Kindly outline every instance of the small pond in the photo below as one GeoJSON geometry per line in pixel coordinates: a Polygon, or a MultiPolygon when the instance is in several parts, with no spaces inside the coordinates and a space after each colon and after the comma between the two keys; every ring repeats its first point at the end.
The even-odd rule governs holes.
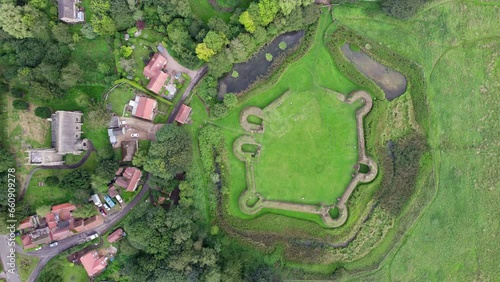
{"type": "Polygon", "coordinates": [[[406,91],[407,81],[405,77],[400,73],[376,61],[361,51],[353,51],[347,42],[341,49],[344,54],[356,67],[359,71],[372,80],[382,89],[385,95],[386,99],[390,101],[402,95],[406,91]]]}
{"type": "Polygon", "coordinates": [[[220,80],[219,87],[219,94],[218,98],[222,100],[225,93],[239,93],[245,90],[260,77],[265,76],[275,60],[282,55],[297,45],[305,34],[305,31],[295,31],[282,34],[277,37],[269,44],[264,47],[247,61],[242,63],[235,64],[232,71],[220,80]],[[284,51],[279,48],[279,43],[283,41],[288,45],[284,51]],[[273,60],[269,62],[266,58],[266,53],[272,54],[273,60]],[[231,74],[234,70],[239,74],[237,78],[232,77],[231,74]]]}

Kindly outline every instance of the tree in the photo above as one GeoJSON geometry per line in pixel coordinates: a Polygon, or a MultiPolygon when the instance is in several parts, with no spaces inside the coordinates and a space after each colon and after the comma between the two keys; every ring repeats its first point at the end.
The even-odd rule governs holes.
{"type": "Polygon", "coordinates": [[[240,77],[239,76],[239,73],[235,70],[233,70],[231,74],[231,77],[236,78],[240,77]]]}
{"type": "Polygon", "coordinates": [[[94,31],[94,27],[90,24],[92,23],[85,23],[82,27],[80,31],[85,38],[90,39],[94,39],[98,36],[97,35],[94,31]]]}
{"type": "Polygon", "coordinates": [[[45,0],[29,0],[29,5],[33,6],[35,8],[42,10],[46,8],[47,6],[47,1],[45,0]]]}
{"type": "Polygon", "coordinates": [[[219,118],[223,117],[227,114],[227,110],[228,110],[226,106],[225,105],[220,103],[216,103],[212,108],[211,112],[214,117],[219,118]]]}
{"type": "Polygon", "coordinates": [[[212,56],[216,54],[217,53],[213,50],[207,47],[206,43],[199,43],[196,48],[196,53],[198,58],[200,59],[208,62],[212,56]]]}
{"type": "Polygon", "coordinates": [[[57,186],[60,182],[59,178],[56,176],[48,176],[45,180],[45,184],[48,186],[57,186]]]}
{"type": "Polygon", "coordinates": [[[99,129],[106,128],[108,123],[111,116],[111,115],[108,111],[103,105],[97,103],[93,103],[89,106],[89,110],[86,116],[86,117],[85,121],[89,128],[95,130],[95,129],[99,129]]]}
{"type": "Polygon", "coordinates": [[[52,113],[52,111],[47,107],[37,107],[35,110],[35,114],[36,116],[44,119],[49,118],[51,117],[52,113]]]}
{"type": "Polygon", "coordinates": [[[18,110],[28,110],[29,108],[29,103],[26,102],[21,100],[14,100],[12,105],[13,105],[14,108],[18,110]]]}
{"type": "Polygon", "coordinates": [[[261,25],[266,26],[273,21],[275,17],[279,10],[279,8],[278,3],[274,0],[260,0],[258,4],[261,23],[261,25]]]}
{"type": "Polygon", "coordinates": [[[183,181],[179,183],[180,197],[179,203],[181,207],[187,208],[191,207],[194,201],[193,197],[194,193],[194,189],[192,185],[190,185],[187,181],[183,181]]]}
{"type": "Polygon", "coordinates": [[[212,50],[216,53],[220,52],[224,46],[228,44],[229,42],[225,35],[221,33],[213,31],[209,31],[206,36],[203,42],[206,44],[206,47],[212,50]]]}
{"type": "Polygon", "coordinates": [[[174,12],[175,12],[185,18],[186,18],[190,17],[191,13],[192,13],[189,1],[181,0],[170,0],[170,2],[173,6],[173,8],[174,12]]]}
{"type": "Polygon", "coordinates": [[[239,19],[239,21],[244,27],[248,32],[253,33],[255,30],[256,26],[254,21],[251,17],[248,11],[246,11],[242,13],[239,19]]]}
{"type": "Polygon", "coordinates": [[[278,46],[281,50],[285,50],[287,47],[287,43],[283,41],[281,41],[278,46]]]}
{"type": "Polygon", "coordinates": [[[133,18],[133,13],[130,8],[129,3],[125,0],[111,0],[110,4],[111,4],[109,11],[116,25],[116,29],[120,31],[128,28],[134,25],[135,21],[133,18]]]}
{"type": "Polygon", "coordinates": [[[82,80],[83,72],[77,63],[74,62],[69,64],[61,70],[61,80],[59,84],[60,88],[66,90],[71,88],[75,86],[78,82],[82,80]]]}
{"type": "Polygon", "coordinates": [[[36,214],[41,216],[44,217],[51,211],[51,207],[47,205],[43,205],[45,206],[41,206],[36,209],[36,214]]]}
{"type": "Polygon", "coordinates": [[[52,27],[52,34],[53,36],[58,42],[68,44],[72,42],[73,38],[71,33],[67,25],[62,23],[58,23],[52,27]]]}
{"type": "Polygon", "coordinates": [[[78,169],[69,173],[64,176],[59,184],[59,187],[72,191],[75,190],[80,190],[91,191],[90,173],[87,171],[82,169],[78,169]]]}
{"type": "Polygon", "coordinates": [[[34,30],[37,23],[37,18],[41,18],[40,12],[28,5],[22,6],[16,6],[13,4],[7,3],[5,4],[0,4],[0,27],[6,32],[14,37],[19,39],[26,38],[34,36],[34,30]]]}
{"type": "Polygon", "coordinates": [[[25,39],[16,42],[16,55],[18,64],[22,67],[34,67],[41,63],[45,56],[47,52],[46,47],[43,41],[36,39],[25,39]]]}
{"type": "Polygon", "coordinates": [[[94,28],[94,32],[103,36],[111,36],[115,34],[116,30],[115,24],[111,18],[109,16],[105,15],[100,16],[100,17],[94,14],[91,20],[91,23],[94,28]]]}
{"type": "Polygon", "coordinates": [[[120,51],[121,55],[125,58],[129,58],[132,54],[133,53],[133,49],[131,47],[127,46],[121,46],[120,51]]]}
{"type": "Polygon", "coordinates": [[[144,164],[144,169],[154,175],[167,180],[171,179],[177,174],[185,171],[190,167],[192,156],[191,139],[190,135],[184,127],[180,127],[172,124],[167,124],[158,131],[156,135],[156,140],[151,145],[148,152],[148,157],[144,164]]]}
{"type": "Polygon", "coordinates": [[[231,70],[233,66],[232,59],[228,53],[229,52],[222,52],[212,57],[208,64],[209,72],[209,74],[216,78],[220,77],[231,70]]]}
{"type": "Polygon", "coordinates": [[[192,44],[192,42],[188,29],[185,24],[183,20],[179,18],[175,18],[167,27],[167,34],[170,40],[175,44],[179,44],[185,46],[192,44]]]}
{"type": "Polygon", "coordinates": [[[22,98],[25,94],[24,90],[15,87],[10,90],[11,94],[14,98],[22,98]]]}
{"type": "Polygon", "coordinates": [[[237,105],[238,101],[238,99],[236,95],[232,93],[228,93],[224,95],[223,104],[228,108],[226,109],[231,109],[235,107],[237,105]]]}
{"type": "Polygon", "coordinates": [[[270,62],[271,61],[273,60],[273,55],[270,53],[266,53],[265,56],[266,60],[270,62]]]}
{"type": "Polygon", "coordinates": [[[422,7],[428,0],[381,0],[381,7],[384,12],[390,16],[401,19],[405,19],[410,17],[414,15],[420,7],[422,7]]]}
{"type": "Polygon", "coordinates": [[[94,204],[86,204],[79,207],[74,211],[72,213],[73,217],[78,218],[88,218],[98,214],[98,211],[94,204]]]}

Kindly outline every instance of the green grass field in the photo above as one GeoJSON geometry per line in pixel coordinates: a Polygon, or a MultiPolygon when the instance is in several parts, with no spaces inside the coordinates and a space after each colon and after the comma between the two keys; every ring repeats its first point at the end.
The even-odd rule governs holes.
{"type": "MultiPolygon", "coordinates": [[[[350,105],[338,100],[336,96],[322,89],[313,88],[306,91],[291,91],[291,95],[276,110],[264,113],[265,132],[262,137],[258,134],[256,140],[262,144],[262,149],[259,159],[255,165],[255,176],[257,190],[265,199],[319,205],[320,203],[333,204],[340,197],[352,177],[353,167],[357,161],[355,109],[357,105],[350,105]]],[[[300,71],[300,68],[289,68],[291,72],[300,71]]]]}
{"type": "Polygon", "coordinates": [[[134,99],[135,95],[134,93],[134,89],[128,85],[124,84],[116,88],[109,94],[107,102],[112,105],[111,106],[112,110],[116,115],[121,116],[123,115],[125,105],[127,105],[130,100],[134,99]]]}
{"type": "MultiPolygon", "coordinates": [[[[322,106],[320,112],[283,140],[283,146],[289,146],[289,142],[300,136],[305,138],[316,130],[322,134],[322,138],[317,139],[322,147],[314,152],[317,156],[325,151],[328,146],[328,141],[336,137],[330,137],[328,130],[321,130],[317,123],[313,129],[306,127],[312,123],[321,121],[323,126],[330,121],[329,129],[341,131],[337,124],[331,124],[338,114],[343,115],[343,123],[352,124],[339,135],[348,139],[335,145],[334,152],[346,144],[354,146],[356,142],[354,122],[354,107],[344,106],[337,108],[342,103],[335,98],[326,98],[324,87],[346,94],[359,88],[340,73],[323,41],[323,37],[333,19],[325,12],[321,18],[317,32],[313,39],[312,47],[302,58],[290,64],[276,82],[270,81],[246,94],[249,98],[240,105],[225,118],[216,122],[224,130],[229,153],[229,164],[231,171],[229,203],[229,211],[231,215],[247,219],[252,217],[240,211],[238,201],[240,194],[246,189],[245,170],[245,165],[232,154],[232,145],[234,140],[244,132],[239,123],[239,117],[241,109],[248,106],[257,106],[263,108],[289,89],[294,93],[297,108],[307,108],[306,103],[316,96],[316,106],[327,101],[336,110],[332,111],[322,106]],[[296,134],[302,130],[306,130],[307,134],[302,133],[296,134]]],[[[327,199],[334,202],[333,189],[334,195],[341,194],[351,176],[350,171],[355,162],[355,150],[353,147],[334,163],[322,168],[325,173],[333,168],[342,166],[344,170],[337,175],[345,175],[340,181],[338,188],[332,189],[327,176],[317,180],[310,176],[298,174],[300,167],[293,168],[294,177],[305,177],[300,181],[313,181],[321,186],[320,190],[313,190],[312,185],[302,186],[300,191],[288,192],[284,196],[291,200],[297,200],[310,194],[311,199],[306,201],[315,202],[327,199]]],[[[282,181],[290,177],[287,172],[278,170],[273,172],[272,167],[280,156],[287,154],[278,144],[274,145],[266,141],[267,132],[264,137],[264,146],[270,146],[270,155],[264,147],[262,154],[263,169],[257,168],[257,174],[263,174],[269,176],[264,180],[256,180],[266,182],[264,192],[271,192],[270,197],[275,196],[286,190],[286,185],[279,191],[275,191],[272,187],[278,183],[273,183],[273,176],[282,181]]],[[[265,213],[274,213],[308,220],[321,224],[319,216],[294,212],[274,210],[266,210],[265,213]]],[[[279,166],[284,170],[290,169],[298,160],[292,155],[288,158],[288,162],[279,166]]],[[[319,168],[314,163],[313,158],[309,158],[309,173],[319,168]]],[[[301,144],[301,140],[294,144],[296,150],[304,149],[301,144]]],[[[288,221],[279,216],[276,220],[288,221]]],[[[330,156],[329,160],[333,160],[335,156],[330,156]]],[[[288,121],[282,118],[281,122],[288,121]]],[[[269,129],[271,135],[273,130],[269,129]]],[[[277,127],[281,126],[276,122],[277,127]]]]}
{"type": "Polygon", "coordinates": [[[500,53],[500,37],[497,31],[500,21],[497,15],[500,5],[493,3],[487,6],[477,2],[435,1],[405,23],[382,15],[374,4],[339,7],[334,10],[334,18],[356,32],[388,47],[422,65],[428,87],[426,93],[429,105],[430,130],[428,137],[433,159],[433,168],[436,174],[435,187],[437,191],[433,199],[407,234],[377,269],[351,278],[353,280],[493,280],[500,276],[500,270],[495,262],[498,258],[497,235],[500,229],[498,221],[500,214],[496,200],[500,197],[498,173],[494,169],[500,161],[498,150],[499,115],[500,103],[498,79],[500,75],[500,64],[497,58],[500,53]]]}

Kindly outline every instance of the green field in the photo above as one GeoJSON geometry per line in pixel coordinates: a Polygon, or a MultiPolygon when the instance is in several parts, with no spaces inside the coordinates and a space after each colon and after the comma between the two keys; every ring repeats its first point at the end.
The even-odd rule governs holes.
{"type": "Polygon", "coordinates": [[[433,166],[436,176],[434,187],[425,187],[436,191],[431,204],[424,208],[419,219],[374,272],[363,273],[361,277],[350,277],[354,280],[462,280],[493,280],[499,277],[497,235],[500,229],[498,221],[500,214],[496,200],[500,197],[498,173],[494,169],[500,161],[498,150],[499,115],[500,107],[499,84],[500,64],[497,58],[500,51],[500,38],[497,28],[500,24],[498,2],[487,5],[478,2],[435,1],[408,21],[398,21],[382,15],[374,4],[340,7],[334,10],[334,18],[354,31],[392,49],[422,66],[428,86],[426,94],[429,105],[430,130],[428,140],[432,150],[433,166]]]}
{"type": "MultiPolygon", "coordinates": [[[[248,106],[265,107],[286,91],[290,90],[292,94],[292,104],[287,104],[288,110],[276,113],[265,130],[261,160],[256,166],[256,180],[259,184],[257,190],[273,198],[294,201],[300,200],[306,203],[316,203],[320,201],[336,202],[336,195],[341,195],[351,176],[352,167],[356,162],[354,109],[359,106],[342,104],[333,94],[327,92],[324,87],[346,94],[360,88],[344,77],[335,65],[326,45],[323,37],[333,19],[325,12],[320,21],[318,30],[314,36],[311,49],[302,57],[289,65],[276,81],[270,80],[246,95],[250,98],[242,103],[227,117],[216,122],[224,131],[228,148],[231,173],[229,203],[229,213],[241,218],[249,218],[250,216],[240,211],[238,204],[239,195],[246,189],[245,165],[232,154],[232,146],[235,139],[244,133],[239,123],[240,110],[248,106]],[[283,136],[279,144],[273,144],[273,135],[283,130],[283,126],[291,126],[290,133],[283,136]],[[297,124],[288,122],[292,115],[302,111],[307,119],[297,124]],[[307,171],[314,175],[303,174],[297,164],[301,157],[307,157],[307,171]],[[301,153],[310,150],[306,145],[314,139],[317,148],[311,149],[315,157],[301,153]],[[320,164],[315,163],[315,158],[328,152],[331,155],[320,164]],[[319,112],[307,116],[308,107],[320,108],[319,112]],[[339,179],[334,180],[334,188],[332,188],[332,181],[327,175],[333,172],[339,179]],[[335,138],[346,139],[329,147],[330,140],[335,138]],[[282,163],[275,169],[280,157],[286,157],[286,161],[282,163]],[[322,177],[318,179],[316,170],[320,170],[323,165],[322,177]],[[340,153],[340,150],[347,144],[350,150],[340,153]],[[290,152],[285,147],[293,146],[294,150],[290,152]],[[313,185],[300,185],[312,181],[313,185]],[[319,132],[320,136],[308,136],[319,132]],[[346,129],[341,125],[347,125],[346,129]],[[274,189],[278,185],[279,189],[274,189]]],[[[317,215],[277,210],[266,210],[270,212],[322,223],[317,215]]]]}
{"type": "MultiPolygon", "coordinates": [[[[341,196],[352,177],[353,167],[357,162],[356,136],[355,105],[349,105],[342,102],[334,95],[322,89],[314,88],[306,91],[291,91],[289,96],[280,107],[264,114],[265,132],[262,137],[258,134],[256,140],[262,144],[262,151],[255,165],[255,178],[257,190],[266,199],[317,205],[321,203],[332,204],[341,196]]],[[[290,68],[289,72],[300,72],[301,68],[290,68]]]]}

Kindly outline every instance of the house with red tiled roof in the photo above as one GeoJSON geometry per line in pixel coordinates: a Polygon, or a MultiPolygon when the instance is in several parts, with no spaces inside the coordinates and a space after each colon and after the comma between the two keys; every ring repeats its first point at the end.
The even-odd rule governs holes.
{"type": "Polygon", "coordinates": [[[123,229],[121,228],[120,228],[116,230],[109,235],[108,235],[107,239],[109,243],[112,243],[117,241],[121,239],[124,233],[123,229]]]}
{"type": "Polygon", "coordinates": [[[182,104],[174,120],[181,124],[191,123],[190,117],[192,110],[192,108],[186,105],[182,104]]]}
{"type": "Polygon", "coordinates": [[[63,204],[57,205],[52,207],[52,211],[53,213],[57,213],[64,209],[70,212],[76,210],[76,206],[70,203],[65,203],[63,204]]]}
{"type": "Polygon", "coordinates": [[[51,235],[50,230],[47,228],[41,228],[33,231],[29,233],[22,235],[21,238],[23,245],[24,249],[28,249],[33,248],[41,244],[45,244],[51,242],[53,239],[51,235]]]}
{"type": "Polygon", "coordinates": [[[91,217],[84,220],[83,219],[75,220],[74,224],[73,225],[73,230],[80,233],[81,232],[87,231],[96,227],[100,225],[104,222],[103,218],[99,215],[95,215],[91,217]]]}
{"type": "Polygon", "coordinates": [[[167,80],[169,76],[163,69],[167,63],[167,59],[159,53],[155,53],[154,55],[148,64],[144,69],[143,73],[150,81],[147,86],[147,90],[148,89],[158,94],[161,90],[167,80]]]}
{"type": "Polygon", "coordinates": [[[52,229],[57,227],[57,225],[56,214],[50,212],[46,215],[45,219],[49,229],[52,229]]]}
{"type": "Polygon", "coordinates": [[[80,261],[84,267],[89,277],[92,277],[100,273],[106,268],[108,261],[107,257],[99,255],[99,253],[95,250],[83,255],[80,259],[80,261]]]}
{"type": "Polygon", "coordinates": [[[125,188],[128,191],[134,191],[137,189],[140,179],[142,176],[142,172],[138,169],[134,167],[127,167],[124,171],[121,177],[117,177],[115,181],[115,185],[125,188]]]}
{"type": "Polygon", "coordinates": [[[36,220],[36,216],[30,216],[28,217],[19,223],[18,230],[22,230],[35,227],[37,221],[36,220]]]}
{"type": "Polygon", "coordinates": [[[153,120],[157,110],[158,104],[156,100],[149,98],[140,96],[136,96],[135,99],[130,101],[129,104],[132,108],[132,115],[136,117],[152,121],[153,120]]]}

